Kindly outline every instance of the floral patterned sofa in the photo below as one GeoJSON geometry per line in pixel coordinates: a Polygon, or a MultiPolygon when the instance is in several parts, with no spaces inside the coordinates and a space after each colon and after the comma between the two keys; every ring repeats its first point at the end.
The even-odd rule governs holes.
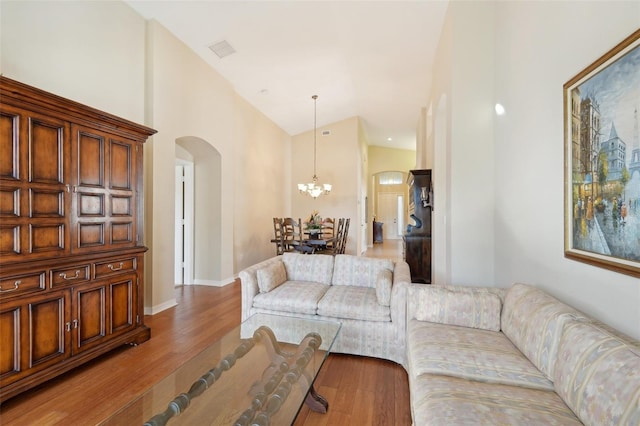
{"type": "Polygon", "coordinates": [[[431,286],[411,284],[408,293],[407,320],[407,363],[413,421],[415,426],[434,425],[640,425],[640,343],[583,314],[533,286],[515,283],[510,289],[431,286]]]}
{"type": "Polygon", "coordinates": [[[343,324],[331,351],[387,359],[404,365],[406,353],[405,339],[406,329],[406,294],[410,281],[409,266],[404,262],[395,262],[385,259],[368,258],[349,255],[306,255],[295,253],[285,253],[251,266],[240,272],[242,295],[242,321],[256,313],[265,313],[339,321],[343,324]]]}

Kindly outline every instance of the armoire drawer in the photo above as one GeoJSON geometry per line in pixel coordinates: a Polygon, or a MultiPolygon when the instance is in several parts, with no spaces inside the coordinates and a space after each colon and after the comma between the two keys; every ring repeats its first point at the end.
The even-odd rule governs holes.
{"type": "Polygon", "coordinates": [[[79,265],[58,269],[53,269],[51,272],[51,287],[53,288],[85,282],[91,280],[89,263],[83,265],[79,265]]]}
{"type": "Polygon", "coordinates": [[[95,264],[95,278],[97,279],[106,276],[112,275],[118,273],[132,272],[136,270],[137,266],[136,258],[124,258],[95,264]]]}
{"type": "Polygon", "coordinates": [[[0,280],[0,299],[21,295],[34,292],[44,291],[46,288],[46,271],[39,271],[5,277],[0,280]]]}

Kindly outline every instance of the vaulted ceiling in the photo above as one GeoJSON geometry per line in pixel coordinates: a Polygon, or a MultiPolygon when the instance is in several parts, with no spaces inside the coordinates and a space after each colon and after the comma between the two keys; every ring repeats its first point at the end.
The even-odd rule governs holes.
{"type": "Polygon", "coordinates": [[[360,116],[370,144],[405,149],[415,149],[416,133],[420,109],[425,106],[429,94],[433,63],[448,2],[443,0],[398,1],[180,1],[131,0],[126,2],[146,19],[154,19],[164,26],[232,84],[238,94],[267,116],[289,134],[293,135],[313,129],[313,95],[318,95],[317,108],[318,127],[355,116],[360,116]],[[236,52],[221,58],[209,47],[220,42],[226,42],[236,52]]]}

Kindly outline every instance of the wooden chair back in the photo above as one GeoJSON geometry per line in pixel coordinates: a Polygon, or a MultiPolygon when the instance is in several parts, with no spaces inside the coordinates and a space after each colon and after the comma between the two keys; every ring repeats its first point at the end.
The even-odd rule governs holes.
{"type": "Polygon", "coordinates": [[[276,255],[281,255],[285,250],[282,229],[282,223],[283,219],[281,218],[273,217],[274,234],[274,238],[273,240],[276,246],[276,255]]]}
{"type": "Polygon", "coordinates": [[[303,253],[312,253],[314,249],[304,244],[303,240],[302,225],[301,219],[295,220],[292,218],[282,218],[282,232],[284,251],[289,252],[293,252],[295,251],[303,253]]]}
{"type": "Polygon", "coordinates": [[[338,224],[336,233],[335,242],[333,253],[336,254],[344,254],[345,252],[349,226],[350,222],[350,218],[338,218],[338,224]]]}

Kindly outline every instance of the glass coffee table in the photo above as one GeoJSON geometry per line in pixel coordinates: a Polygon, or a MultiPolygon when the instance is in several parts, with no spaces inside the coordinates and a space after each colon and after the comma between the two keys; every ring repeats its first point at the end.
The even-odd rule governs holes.
{"type": "Polygon", "coordinates": [[[328,354],[341,327],[340,323],[336,322],[261,314],[255,314],[218,341],[214,343],[102,423],[104,425],[204,425],[275,425],[292,424],[304,402],[314,411],[327,412],[328,402],[314,391],[313,383],[328,354]]]}

